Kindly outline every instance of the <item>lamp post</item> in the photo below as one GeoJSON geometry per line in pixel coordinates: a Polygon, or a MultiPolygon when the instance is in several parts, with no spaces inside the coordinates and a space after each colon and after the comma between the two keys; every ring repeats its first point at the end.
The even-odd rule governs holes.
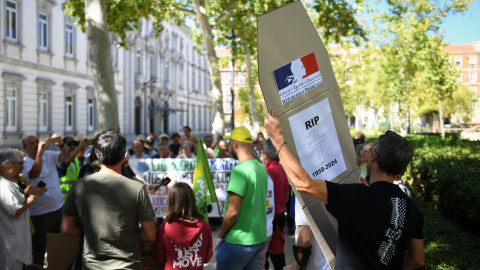
{"type": "Polygon", "coordinates": [[[190,98],[189,98],[191,94],[195,93],[195,94],[199,92],[196,90],[192,90],[188,92],[187,93],[187,126],[191,126],[189,124],[190,117],[189,119],[189,107],[190,103],[189,102],[190,98]]]}
{"type": "Polygon", "coordinates": [[[231,49],[232,55],[232,70],[231,83],[231,87],[230,92],[232,100],[231,101],[231,127],[232,131],[235,127],[234,120],[234,98],[235,100],[234,91],[235,63],[235,45],[236,47],[235,40],[236,36],[235,35],[233,27],[231,32],[232,32],[231,36],[225,36],[225,38],[231,40],[232,42],[232,51],[231,49]]]}

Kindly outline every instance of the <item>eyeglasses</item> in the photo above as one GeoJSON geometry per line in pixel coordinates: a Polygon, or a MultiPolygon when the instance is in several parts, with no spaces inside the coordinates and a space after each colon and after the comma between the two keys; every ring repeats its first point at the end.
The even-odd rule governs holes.
{"type": "Polygon", "coordinates": [[[190,149],[190,146],[183,146],[184,149],[190,149]]]}
{"type": "Polygon", "coordinates": [[[371,151],[371,149],[365,150],[362,149],[360,152],[361,153],[367,153],[371,151]]]}

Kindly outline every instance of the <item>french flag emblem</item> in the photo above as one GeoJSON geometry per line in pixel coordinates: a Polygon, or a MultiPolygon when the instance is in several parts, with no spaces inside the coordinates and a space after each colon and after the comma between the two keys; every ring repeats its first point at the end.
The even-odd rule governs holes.
{"type": "Polygon", "coordinates": [[[323,82],[316,59],[315,55],[313,52],[295,60],[273,71],[274,78],[281,98],[282,104],[284,104],[314,89],[323,84],[323,82]]]}

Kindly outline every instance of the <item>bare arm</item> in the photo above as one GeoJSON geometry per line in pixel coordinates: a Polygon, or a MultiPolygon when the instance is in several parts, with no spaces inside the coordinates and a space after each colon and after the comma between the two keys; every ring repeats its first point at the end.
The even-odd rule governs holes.
{"type": "Polygon", "coordinates": [[[71,236],[81,236],[82,231],[79,222],[79,218],[70,216],[63,215],[61,226],[61,233],[62,235],[71,236]]]}
{"type": "Polygon", "coordinates": [[[413,269],[422,267],[424,264],[424,244],[423,239],[418,239],[412,238],[409,243],[409,247],[405,255],[402,267],[402,269],[406,270],[409,269],[413,269]]]}
{"type": "MultiPolygon", "coordinates": [[[[87,144],[87,140],[82,140],[84,141],[81,141],[78,147],[69,155],[67,153],[65,160],[64,160],[66,165],[68,166],[75,158],[78,154],[80,152],[86,149],[87,144]]],[[[63,149],[67,149],[67,146],[63,146],[65,147],[60,148],[63,154],[63,149]]],[[[59,158],[60,160],[60,155],[59,158]]]]}
{"type": "Polygon", "coordinates": [[[154,219],[151,219],[151,220],[140,222],[141,226],[140,231],[140,239],[141,241],[150,242],[155,242],[156,238],[156,232],[157,232],[154,219]]]}
{"type": "Polygon", "coordinates": [[[220,229],[218,233],[218,237],[220,238],[224,238],[225,237],[228,230],[232,227],[235,222],[237,217],[240,210],[240,206],[242,201],[242,196],[232,192],[230,192],[230,203],[228,208],[225,214],[224,220],[220,229]]]}
{"type": "Polygon", "coordinates": [[[26,212],[30,205],[32,205],[35,199],[39,196],[43,195],[46,191],[48,189],[32,186],[28,186],[25,190],[25,194],[29,195],[25,201],[22,207],[23,208],[18,209],[14,216],[15,217],[17,217],[21,215],[26,212]]]}
{"type": "Polygon", "coordinates": [[[48,140],[44,139],[39,140],[39,141],[37,154],[34,161],[33,165],[28,174],[28,178],[31,179],[35,179],[39,177],[41,172],[43,163],[42,158],[44,153],[48,147],[47,141],[48,140]]]}
{"type": "MultiPolygon", "coordinates": [[[[293,156],[286,145],[283,145],[281,149],[278,153],[280,159],[283,167],[287,175],[297,190],[315,198],[327,204],[327,192],[325,180],[316,180],[314,181],[293,156]]],[[[279,147],[283,144],[284,140],[279,120],[273,110],[272,114],[265,112],[265,128],[275,147],[278,151],[279,147]]]]}
{"type": "MultiPolygon", "coordinates": [[[[58,163],[65,161],[65,159],[69,156],[68,151],[68,147],[64,145],[63,141],[59,135],[53,133],[52,138],[56,139],[56,143],[54,144],[58,146],[61,153],[60,154],[58,157],[58,163]],[[60,147],[61,146],[63,147],[60,147]]],[[[69,163],[65,163],[68,165],[71,161],[69,163]]]]}

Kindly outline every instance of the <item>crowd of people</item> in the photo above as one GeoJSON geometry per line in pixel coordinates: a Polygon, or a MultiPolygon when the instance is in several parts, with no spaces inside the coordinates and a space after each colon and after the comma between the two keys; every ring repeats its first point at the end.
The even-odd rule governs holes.
{"type": "MultiPolygon", "coordinates": [[[[153,259],[167,269],[201,269],[214,255],[211,227],[197,210],[193,190],[189,184],[178,182],[170,186],[167,201],[167,214],[162,225],[155,223],[155,213],[148,194],[156,191],[136,180],[135,174],[128,166],[127,159],[162,158],[195,158],[200,142],[186,125],[181,136],[177,133],[158,135],[137,136],[128,150],[125,137],[118,131],[101,131],[92,139],[53,136],[47,140],[27,135],[22,141],[22,150],[13,148],[0,150],[0,215],[1,219],[0,264],[9,269],[41,268],[44,264],[48,232],[81,237],[80,255],[72,262],[71,269],[141,269],[140,242],[154,242],[153,259]],[[47,150],[51,146],[56,146],[58,151],[47,150]]],[[[269,269],[269,259],[275,269],[331,269],[313,235],[308,222],[296,198],[292,197],[288,178],[297,190],[323,202],[338,222],[338,243],[336,255],[336,269],[411,269],[423,265],[423,216],[408,195],[394,183],[400,180],[413,156],[413,151],[407,140],[392,132],[388,132],[373,143],[366,143],[366,137],[359,133],[353,141],[357,151],[360,184],[341,185],[321,180],[312,180],[290,153],[275,113],[267,113],[265,126],[269,139],[259,132],[255,138],[246,127],[236,127],[229,136],[215,138],[206,135],[203,140],[208,158],[233,158],[239,161],[230,173],[224,207],[224,219],[218,231],[219,243],[215,248],[216,269],[269,269]],[[291,222],[296,224],[294,252],[295,262],[287,267],[283,246],[276,239],[291,222]],[[290,208],[295,208],[294,219],[288,220],[290,208]]]]}

